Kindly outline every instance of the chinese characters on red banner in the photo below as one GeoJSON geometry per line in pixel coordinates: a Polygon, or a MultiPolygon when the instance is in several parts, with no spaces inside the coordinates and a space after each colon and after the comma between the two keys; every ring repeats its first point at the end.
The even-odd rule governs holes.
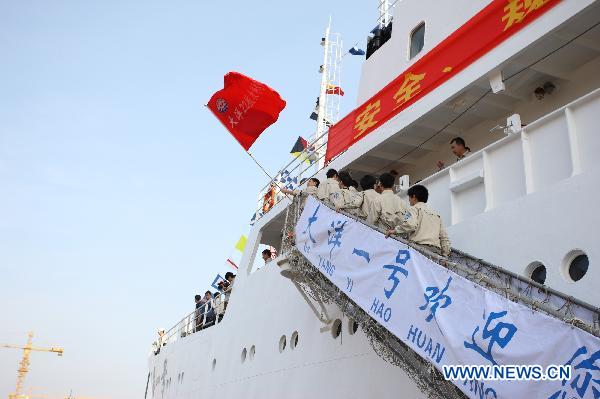
{"type": "Polygon", "coordinates": [[[286,102],[282,100],[278,93],[266,85],[237,72],[231,72],[224,76],[224,88],[216,92],[208,102],[207,106],[242,146],[247,151],[264,130],[277,120],[280,112],[285,108],[286,102]]]}
{"type": "Polygon", "coordinates": [[[357,141],[361,140],[377,128],[464,69],[469,66],[511,36],[549,10],[562,0],[493,0],[492,2],[435,47],[431,49],[405,71],[362,105],[358,107],[329,129],[326,157],[327,163],[344,151],[357,141]]]}

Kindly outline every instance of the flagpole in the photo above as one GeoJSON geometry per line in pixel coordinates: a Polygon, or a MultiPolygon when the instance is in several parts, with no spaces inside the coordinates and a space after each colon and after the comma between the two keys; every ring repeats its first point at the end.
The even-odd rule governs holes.
{"type": "MultiPolygon", "coordinates": [[[[247,154],[256,164],[264,173],[270,180],[272,183],[274,180],[261,164],[259,163],[249,151],[244,149],[247,154]]],[[[220,119],[213,111],[213,110],[208,107],[208,103],[203,105],[211,111],[211,112],[227,131],[229,131],[225,125],[220,119]]],[[[293,201],[293,197],[292,199],[288,194],[281,192],[291,201],[293,201]]]]}
{"type": "Polygon", "coordinates": [[[263,167],[254,157],[249,151],[245,151],[249,156],[264,173],[270,180],[274,180],[273,179],[270,175],[263,167]]]}

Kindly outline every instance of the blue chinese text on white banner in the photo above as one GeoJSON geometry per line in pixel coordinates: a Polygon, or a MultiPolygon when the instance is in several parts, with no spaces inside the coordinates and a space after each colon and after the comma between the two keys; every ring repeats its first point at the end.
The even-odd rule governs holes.
{"type": "Polygon", "coordinates": [[[401,242],[386,238],[380,233],[350,218],[335,212],[310,196],[295,229],[297,248],[318,270],[371,316],[420,355],[441,370],[443,365],[539,365],[543,366],[568,364],[572,366],[571,381],[455,381],[456,385],[471,398],[546,398],[551,399],[584,398],[600,398],[600,339],[577,328],[502,297],[442,267],[401,242]]]}

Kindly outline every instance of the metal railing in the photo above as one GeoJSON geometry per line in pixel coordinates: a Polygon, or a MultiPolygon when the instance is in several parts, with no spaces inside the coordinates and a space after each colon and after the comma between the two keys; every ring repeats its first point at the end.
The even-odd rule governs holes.
{"type": "Polygon", "coordinates": [[[159,330],[159,336],[157,340],[153,342],[152,348],[155,355],[159,353],[161,348],[180,339],[184,338],[192,334],[219,324],[224,317],[229,301],[230,294],[233,287],[230,287],[209,300],[198,304],[196,309],[184,317],[161,335],[159,330]]]}
{"type": "Polygon", "coordinates": [[[259,191],[258,198],[258,204],[255,210],[255,214],[254,222],[258,221],[276,205],[283,200],[287,196],[280,190],[286,186],[286,182],[282,180],[284,175],[292,177],[297,179],[297,189],[302,186],[301,182],[302,178],[307,180],[316,176],[325,167],[319,168],[320,161],[325,157],[325,151],[327,144],[327,132],[325,132],[308,145],[306,149],[279,170],[275,176],[259,191]],[[273,198],[272,203],[268,204],[265,197],[272,188],[272,194],[273,198]]]}
{"type": "MultiPolygon", "coordinates": [[[[356,305],[345,293],[332,283],[297,250],[294,241],[294,229],[302,211],[302,196],[297,196],[287,210],[283,232],[283,238],[281,254],[287,258],[290,267],[286,275],[293,279],[307,296],[323,304],[330,303],[336,304],[345,316],[359,324],[369,340],[376,353],[386,361],[402,368],[430,398],[465,398],[464,394],[450,382],[445,380],[439,371],[381,325],[365,311],[356,305]]],[[[434,262],[466,278],[475,283],[499,294],[514,302],[523,304],[533,310],[542,312],[600,338],[600,309],[511,272],[455,249],[447,259],[425,248],[399,237],[391,237],[416,250],[434,262]]],[[[383,233],[384,231],[351,214],[341,211],[344,215],[383,233]]],[[[335,209],[327,203],[322,203],[330,208],[335,209]]]]}

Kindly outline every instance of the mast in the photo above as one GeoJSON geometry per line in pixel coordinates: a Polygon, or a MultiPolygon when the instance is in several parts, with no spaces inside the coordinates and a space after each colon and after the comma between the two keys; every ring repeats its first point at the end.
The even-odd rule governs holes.
{"type": "Polygon", "coordinates": [[[331,16],[320,45],[324,46],[324,54],[323,63],[320,69],[322,75],[321,80],[317,112],[317,128],[313,142],[316,149],[316,155],[319,160],[316,164],[317,170],[324,166],[325,144],[327,141],[327,132],[330,126],[339,120],[340,106],[340,100],[341,96],[336,94],[327,94],[328,87],[341,87],[341,72],[342,44],[341,35],[338,33],[331,33],[331,16]]]}
{"type": "Polygon", "coordinates": [[[378,6],[379,14],[379,18],[378,25],[381,29],[387,26],[387,25],[391,20],[390,5],[390,1],[388,0],[379,0],[379,8],[378,6]]]}

